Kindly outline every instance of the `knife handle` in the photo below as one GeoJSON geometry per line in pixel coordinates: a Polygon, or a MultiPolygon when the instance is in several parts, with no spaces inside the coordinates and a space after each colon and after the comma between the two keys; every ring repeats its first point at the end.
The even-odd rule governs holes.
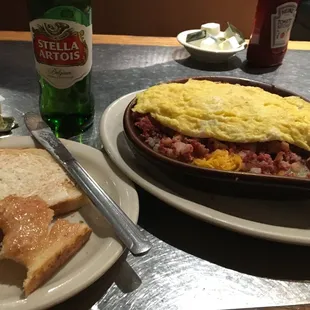
{"type": "Polygon", "coordinates": [[[129,250],[132,254],[137,255],[145,254],[150,250],[151,246],[150,242],[149,242],[138,228],[128,217],[122,210],[97,183],[76,160],[71,160],[70,164],[66,165],[66,169],[71,176],[90,199],[94,205],[113,227],[115,232],[118,237],[129,250]]]}

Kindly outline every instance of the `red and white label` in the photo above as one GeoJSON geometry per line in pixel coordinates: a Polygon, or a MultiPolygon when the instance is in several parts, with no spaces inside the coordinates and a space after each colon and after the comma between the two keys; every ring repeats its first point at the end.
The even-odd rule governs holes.
{"type": "Polygon", "coordinates": [[[37,19],[30,22],[30,28],[32,33],[33,45],[37,71],[41,76],[53,86],[60,89],[69,88],[77,82],[81,80],[90,72],[92,64],[92,26],[85,26],[71,21],[47,19],[37,19]]]}
{"type": "Polygon", "coordinates": [[[295,19],[297,8],[298,6],[296,2],[288,2],[280,5],[276,8],[276,13],[271,15],[271,48],[277,48],[286,46],[289,40],[292,27],[295,19]]]}

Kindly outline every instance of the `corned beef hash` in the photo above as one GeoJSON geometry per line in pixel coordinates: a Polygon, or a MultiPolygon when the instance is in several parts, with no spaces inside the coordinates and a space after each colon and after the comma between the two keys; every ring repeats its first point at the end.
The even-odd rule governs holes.
{"type": "Polygon", "coordinates": [[[258,87],[191,79],[184,83],[172,83],[156,85],[138,94],[136,103],[132,110],[134,112],[135,126],[139,129],[142,140],[155,151],[176,160],[202,167],[230,171],[238,171],[262,174],[295,177],[310,178],[310,161],[309,157],[310,145],[310,103],[296,96],[283,97],[270,93],[258,87]]]}

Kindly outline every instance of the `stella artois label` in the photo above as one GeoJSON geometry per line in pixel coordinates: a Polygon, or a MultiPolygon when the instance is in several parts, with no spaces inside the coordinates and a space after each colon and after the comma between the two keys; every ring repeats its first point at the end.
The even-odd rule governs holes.
{"type": "Polygon", "coordinates": [[[56,88],[62,89],[69,88],[77,82],[81,80],[90,72],[92,64],[92,26],[85,26],[74,21],[51,19],[37,19],[30,22],[30,27],[32,35],[36,68],[39,74],[49,83],[56,88]]]}

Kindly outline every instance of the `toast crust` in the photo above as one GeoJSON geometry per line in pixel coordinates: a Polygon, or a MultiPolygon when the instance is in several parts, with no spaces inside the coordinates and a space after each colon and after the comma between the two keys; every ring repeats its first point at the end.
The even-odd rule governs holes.
{"type": "Polygon", "coordinates": [[[84,224],[82,228],[81,226],[80,234],[76,236],[67,244],[58,250],[53,253],[39,268],[34,271],[28,271],[27,276],[23,284],[24,288],[24,292],[26,297],[30,295],[34,291],[48,280],[66,263],[79,251],[88,240],[91,234],[91,230],[84,224]]]}
{"type": "Polygon", "coordinates": [[[21,197],[38,196],[46,202],[50,208],[54,210],[55,215],[68,213],[77,210],[82,206],[88,203],[88,199],[85,194],[81,191],[69,177],[66,172],[45,149],[33,148],[20,148],[18,149],[0,149],[0,199],[13,195],[21,197]]]}
{"type": "Polygon", "coordinates": [[[65,201],[60,202],[57,204],[50,206],[50,207],[54,212],[55,215],[62,215],[75,211],[88,204],[89,204],[89,199],[84,195],[81,196],[74,199],[70,199],[65,201]]]}
{"type": "Polygon", "coordinates": [[[43,200],[36,196],[26,198],[14,196],[9,196],[0,201],[0,229],[4,233],[2,250],[0,252],[0,259],[11,259],[25,266],[28,270],[27,277],[24,282],[24,291],[26,297],[48,280],[70,259],[76,254],[89,239],[92,231],[86,224],[80,223],[71,223],[64,219],[58,219],[50,226],[54,213],[43,200]]]}

